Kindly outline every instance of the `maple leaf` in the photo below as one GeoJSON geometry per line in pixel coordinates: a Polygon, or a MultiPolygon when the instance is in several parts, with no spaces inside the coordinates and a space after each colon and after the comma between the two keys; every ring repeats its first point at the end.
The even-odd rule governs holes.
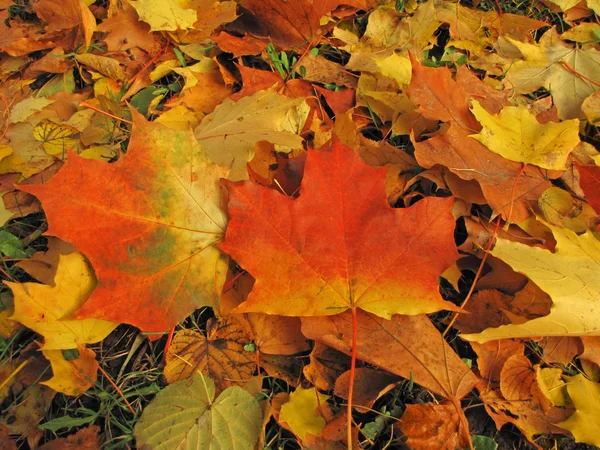
{"type": "Polygon", "coordinates": [[[532,92],[541,87],[548,89],[551,93],[561,119],[584,118],[580,107],[584,100],[596,90],[600,80],[600,52],[592,48],[580,49],[564,43],[559,37],[555,28],[551,28],[540,39],[539,44],[528,44],[507,37],[507,41],[519,49],[525,60],[513,62],[506,74],[505,84],[517,94],[532,92]]]}
{"type": "Polygon", "coordinates": [[[532,113],[524,106],[504,107],[498,116],[489,114],[477,101],[473,101],[471,110],[479,122],[483,125],[483,129],[477,134],[471,136],[484,144],[490,150],[510,160],[525,163],[552,170],[563,170],[569,153],[579,144],[579,119],[574,119],[558,123],[549,122],[541,125],[532,113]]]}
{"type": "Polygon", "coordinates": [[[463,338],[477,342],[485,342],[489,340],[507,338],[545,336],[600,335],[600,313],[596,301],[600,293],[600,280],[597,275],[600,268],[600,241],[589,231],[582,235],[578,235],[572,231],[546,224],[551,230],[557,243],[555,253],[546,249],[528,246],[500,238],[491,253],[509,264],[515,271],[525,274],[553,299],[553,305],[548,315],[519,324],[504,325],[498,328],[487,329],[478,334],[465,334],[463,338]]]}
{"type": "Polygon", "coordinates": [[[366,166],[354,151],[336,143],[329,151],[309,152],[299,199],[291,199],[271,190],[249,183],[228,183],[230,220],[225,239],[219,246],[229,254],[257,280],[247,300],[237,308],[236,312],[264,312],[270,314],[305,316],[338,314],[346,309],[357,307],[389,319],[394,314],[419,314],[457,307],[441,299],[437,280],[439,276],[457,257],[453,239],[454,220],[450,212],[451,199],[426,199],[405,210],[394,210],[387,205],[384,189],[385,169],[366,166]]]}
{"type": "Polygon", "coordinates": [[[76,320],[69,320],[69,317],[85,303],[96,285],[96,280],[92,271],[82,254],[73,250],[70,246],[65,247],[55,240],[51,240],[48,253],[38,252],[33,258],[22,265],[29,274],[48,284],[5,282],[12,291],[15,299],[15,311],[11,319],[19,322],[45,337],[43,350],[57,350],[74,348],[83,344],[99,342],[115,329],[117,324],[96,319],[76,320]]]}
{"type": "Polygon", "coordinates": [[[260,30],[257,34],[269,37],[280,46],[287,48],[303,44],[312,39],[320,28],[319,17],[312,4],[309,0],[297,0],[290,2],[283,0],[244,0],[240,3],[255,16],[260,30]]]}
{"type": "Polygon", "coordinates": [[[151,31],[173,31],[192,28],[197,19],[197,11],[184,7],[181,1],[177,0],[168,0],[158,3],[152,0],[139,0],[130,2],[138,14],[141,20],[147,23],[151,26],[151,31]]]}
{"type": "MultiPolygon", "coordinates": [[[[254,155],[253,150],[255,143],[263,140],[276,144],[293,148],[299,148],[302,144],[302,138],[292,131],[295,125],[293,118],[294,111],[303,102],[300,98],[292,99],[276,93],[272,90],[264,90],[243,98],[237,102],[227,99],[205,118],[195,130],[195,136],[204,148],[209,156],[216,164],[227,167],[231,167],[229,178],[234,181],[248,179],[246,164],[254,155]]],[[[299,119],[303,123],[306,117],[299,119]]]]}
{"type": "Polygon", "coordinates": [[[527,167],[515,183],[517,176],[522,169],[522,164],[510,161],[492,152],[485,146],[469,136],[480,129],[480,125],[470,111],[469,97],[476,98],[485,95],[492,106],[499,107],[506,101],[491,89],[482,85],[480,80],[464,77],[462,84],[454,81],[448,68],[427,68],[413,61],[413,74],[411,84],[406,91],[409,98],[419,106],[419,111],[429,118],[447,120],[451,125],[445,132],[441,131],[429,139],[418,142],[411,136],[416,149],[415,156],[421,166],[430,168],[438,164],[445,166],[463,180],[475,180],[480,184],[483,194],[492,208],[507,217],[512,210],[511,220],[518,223],[532,216],[530,202],[537,199],[551,184],[548,180],[548,174],[535,167],[527,167]],[[514,199],[510,194],[514,190],[514,199]]]}
{"type": "Polygon", "coordinates": [[[215,304],[226,270],[226,262],[213,244],[221,240],[225,226],[225,218],[221,207],[219,179],[228,172],[213,165],[195,140],[191,131],[182,132],[170,130],[160,124],[150,123],[134,111],[134,124],[127,156],[113,164],[84,159],[72,154],[57,175],[44,185],[22,186],[22,190],[34,194],[41,200],[49,220],[49,233],[74,244],[90,261],[98,279],[98,285],[76,317],[81,318],[91,317],[132,324],[146,331],[163,331],[173,326],[197,307],[215,304]]]}
{"type": "MultiPolygon", "coordinates": [[[[460,399],[469,393],[477,383],[477,378],[451,349],[427,317],[423,315],[410,316],[404,315],[395,315],[390,321],[359,311],[359,329],[357,339],[357,358],[382,368],[387,371],[409,379],[435,393],[449,399],[460,399]],[[416,335],[420,336],[419,341],[410,338],[416,335]],[[390,353],[396,356],[390,359],[390,353]]],[[[352,326],[349,313],[334,316],[302,318],[302,331],[308,338],[320,341],[340,351],[350,354],[352,345],[352,326]]]]}

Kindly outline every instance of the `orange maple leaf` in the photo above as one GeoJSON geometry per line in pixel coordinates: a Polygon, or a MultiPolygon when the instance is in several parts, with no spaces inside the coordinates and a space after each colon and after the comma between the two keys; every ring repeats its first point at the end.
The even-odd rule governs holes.
{"type": "Polygon", "coordinates": [[[387,203],[384,189],[386,169],[370,167],[352,150],[337,142],[329,151],[309,151],[299,199],[293,199],[250,182],[236,183],[227,182],[230,194],[229,207],[230,223],[220,248],[229,254],[257,280],[247,300],[236,308],[236,312],[259,312],[292,316],[311,316],[339,314],[347,309],[359,308],[389,319],[394,314],[414,314],[429,313],[443,309],[456,310],[456,306],[441,299],[437,277],[459,257],[453,239],[454,221],[451,211],[452,199],[428,198],[407,209],[392,209],[387,203]]]}

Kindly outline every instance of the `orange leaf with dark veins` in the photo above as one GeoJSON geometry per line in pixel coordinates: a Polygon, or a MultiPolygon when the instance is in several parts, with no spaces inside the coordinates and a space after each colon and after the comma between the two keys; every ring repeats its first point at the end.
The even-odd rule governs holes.
{"type": "Polygon", "coordinates": [[[19,186],[21,190],[34,194],[41,200],[49,222],[48,234],[72,243],[90,260],[98,279],[98,285],[87,302],[76,314],[76,318],[96,318],[135,325],[145,331],[167,331],[196,309],[204,305],[215,306],[227,269],[225,258],[214,245],[223,238],[226,221],[221,205],[221,189],[218,178],[226,175],[226,171],[212,163],[190,131],[172,131],[161,124],[148,122],[133,110],[134,123],[127,155],[113,164],[83,158],[71,153],[62,169],[47,184],[19,186]]]}
{"type": "Polygon", "coordinates": [[[452,198],[427,198],[406,209],[393,209],[387,203],[385,192],[386,168],[376,168],[366,165],[353,150],[337,143],[328,151],[309,151],[299,199],[292,199],[277,192],[249,182],[234,183],[226,182],[230,192],[229,207],[230,223],[220,248],[229,254],[257,280],[246,301],[236,308],[236,312],[257,312],[293,316],[314,316],[338,314],[347,309],[359,308],[388,319],[394,314],[414,314],[429,313],[443,309],[457,310],[456,306],[441,299],[437,277],[458,258],[453,236],[455,223],[451,213],[452,198]]]}

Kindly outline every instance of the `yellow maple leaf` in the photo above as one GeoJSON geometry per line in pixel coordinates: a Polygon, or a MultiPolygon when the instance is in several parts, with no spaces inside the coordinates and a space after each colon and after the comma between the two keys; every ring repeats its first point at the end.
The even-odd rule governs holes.
{"type": "Polygon", "coordinates": [[[512,241],[499,238],[491,254],[509,264],[514,270],[527,276],[552,298],[553,304],[549,315],[517,324],[506,325],[496,328],[489,328],[478,334],[463,334],[465,339],[481,343],[496,339],[544,336],[600,336],[600,275],[600,241],[589,231],[579,236],[573,231],[544,224],[550,228],[557,242],[555,252],[536,247],[531,247],[512,241]]]}
{"type": "Polygon", "coordinates": [[[301,148],[303,140],[298,134],[308,115],[308,109],[301,106],[305,104],[302,98],[291,99],[272,90],[265,90],[243,98],[237,102],[227,99],[205,118],[195,130],[195,136],[211,159],[218,165],[232,168],[228,178],[233,181],[248,179],[246,164],[254,157],[254,145],[260,141],[266,141],[290,148],[301,148]]]}
{"type": "Polygon", "coordinates": [[[566,420],[556,425],[571,431],[577,442],[579,442],[600,446],[600,434],[598,431],[598,419],[600,416],[600,384],[589,380],[582,374],[572,377],[568,377],[566,385],[568,393],[576,409],[576,411],[566,420]]]}
{"type": "Polygon", "coordinates": [[[54,286],[36,283],[20,283],[6,282],[13,292],[15,305],[15,311],[11,319],[19,322],[45,337],[44,350],[52,350],[71,349],[85,344],[98,342],[103,339],[116,328],[117,324],[110,322],[96,319],[74,320],[67,319],[84,304],[96,285],[96,279],[90,267],[82,254],[78,252],[60,256],[58,266],[54,280],[54,286]]]}
{"type": "Polygon", "coordinates": [[[282,405],[279,418],[281,422],[286,422],[294,433],[302,440],[306,439],[307,433],[318,437],[326,424],[325,420],[317,411],[319,405],[325,403],[329,397],[316,391],[316,388],[306,389],[299,387],[294,391],[290,395],[289,401],[282,405]]]}
{"type": "Polygon", "coordinates": [[[509,160],[533,165],[551,170],[560,170],[565,169],[566,160],[569,154],[580,141],[579,136],[579,119],[573,119],[559,123],[549,122],[545,124],[539,123],[534,115],[524,105],[504,107],[497,115],[489,114],[477,101],[473,101],[471,110],[483,127],[479,134],[469,135],[483,144],[491,151],[509,160]]]}
{"type": "Polygon", "coordinates": [[[191,28],[198,19],[196,10],[185,8],[183,0],[165,0],[161,1],[151,0],[138,0],[130,3],[136,10],[141,21],[148,23],[151,27],[151,31],[175,31],[181,29],[183,30],[191,28]]]}
{"type": "Polygon", "coordinates": [[[97,373],[98,365],[95,352],[85,347],[78,347],[79,357],[70,361],[65,359],[61,350],[43,350],[42,352],[45,358],[50,362],[52,367],[53,377],[47,381],[41,383],[55,390],[55,391],[74,396],[79,395],[86,391],[93,385],[97,378],[97,373]]]}
{"type": "Polygon", "coordinates": [[[513,63],[507,71],[504,81],[507,88],[513,89],[515,94],[530,93],[541,87],[548,89],[551,93],[561,119],[583,118],[581,107],[582,101],[595,91],[600,80],[600,51],[590,48],[577,48],[565,43],[559,36],[555,28],[551,28],[543,35],[538,44],[530,44],[506,37],[507,41],[517,48],[525,59],[513,63]]]}

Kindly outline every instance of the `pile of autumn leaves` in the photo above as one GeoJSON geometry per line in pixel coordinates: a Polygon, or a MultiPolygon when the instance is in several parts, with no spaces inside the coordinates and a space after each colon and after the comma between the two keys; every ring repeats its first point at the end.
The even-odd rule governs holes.
{"type": "MultiPolygon", "coordinates": [[[[15,301],[0,313],[2,335],[8,338],[22,325],[42,335],[41,355],[34,346],[2,365],[2,399],[21,398],[2,414],[2,435],[24,436],[34,448],[43,434],[37,425],[56,392],[80,396],[97,380],[96,354],[87,346],[103,340],[122,322],[149,332],[168,332],[196,309],[210,306],[216,314],[203,331],[178,329],[166,353],[165,378],[169,385],[146,407],[135,429],[136,446],[248,449],[265,443],[264,427],[272,417],[309,448],[346,448],[346,409],[339,407],[353,384],[355,412],[365,413],[403,378],[413,380],[440,401],[409,405],[395,424],[412,448],[449,449],[473,445],[463,407],[474,388],[497,427],[512,423],[533,443],[538,435],[572,434],[577,441],[600,445],[596,419],[600,413],[600,308],[600,244],[595,230],[600,203],[600,155],[589,142],[595,142],[600,111],[600,25],[588,20],[597,3],[555,1],[572,28],[562,34],[550,27],[536,43],[530,33],[546,24],[525,17],[470,9],[448,1],[406,2],[405,13],[388,4],[358,0],[320,2],[271,0],[170,2],[170,13],[145,0],[102,6],[40,0],[31,6],[35,22],[4,12],[2,75],[6,125],[0,147],[5,222],[44,209],[48,222],[48,249],[16,264],[41,283],[7,282],[15,301]],[[477,356],[471,369],[455,352],[425,314],[451,310],[444,321],[470,343],[477,356]],[[484,270],[469,301],[461,308],[440,295],[440,276],[460,292],[461,276],[477,271],[487,253],[484,270]],[[257,371],[288,382],[292,392],[265,398],[257,371]],[[409,149],[363,136],[404,136],[409,149]],[[39,384],[34,376],[50,363],[53,375],[39,384]],[[261,70],[243,63],[261,59],[276,70],[261,70]],[[446,49],[436,60],[426,54],[436,42],[446,49]],[[353,349],[359,361],[354,384],[349,370],[353,349]],[[541,88],[551,93],[534,100],[527,95],[541,88]],[[343,66],[333,57],[343,50],[350,56],[343,66]],[[295,68],[283,51],[295,51],[299,61],[295,68]],[[66,360],[63,351],[75,349],[79,357],[66,360]],[[360,34],[352,23],[360,19],[367,29],[360,34]],[[45,51],[40,59],[28,59],[32,51],[45,51]],[[456,221],[465,232],[455,240],[456,221]]],[[[386,425],[357,422],[351,440],[376,439],[386,425]]],[[[98,442],[94,426],[69,437],[98,442]]]]}

